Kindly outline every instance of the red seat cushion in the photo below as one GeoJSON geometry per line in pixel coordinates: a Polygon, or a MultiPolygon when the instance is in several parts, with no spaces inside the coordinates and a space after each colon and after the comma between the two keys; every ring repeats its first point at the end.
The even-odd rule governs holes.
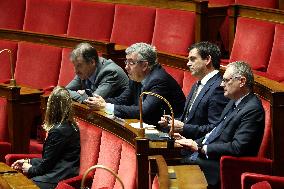
{"type": "Polygon", "coordinates": [[[195,42],[195,22],[196,16],[194,12],[178,10],[168,9],[156,9],[156,17],[152,43],[159,51],[163,51],[169,53],[182,55],[186,56],[188,53],[188,47],[195,42]]]}
{"type": "Polygon", "coordinates": [[[252,185],[251,188],[252,189],[272,189],[269,183],[270,182],[264,181],[260,182],[257,183],[252,185]]]}
{"type": "Polygon", "coordinates": [[[74,0],[71,4],[71,10],[68,28],[67,35],[72,36],[91,39],[98,40],[109,41],[110,39],[113,24],[115,5],[110,3],[88,2],[89,1],[74,0]]]}
{"type": "Polygon", "coordinates": [[[62,35],[67,33],[67,29],[70,11],[70,0],[55,0],[57,1],[51,0],[26,0],[26,12],[24,21],[24,25],[23,29],[26,31],[30,31],[43,33],[54,34],[58,34],[62,35]]]}
{"type": "Polygon", "coordinates": [[[25,5],[26,1],[24,0],[0,0],[0,28],[13,29],[22,30],[23,28],[24,19],[25,11],[25,5]]]}
{"type": "Polygon", "coordinates": [[[238,18],[235,37],[233,46],[231,54],[230,61],[238,61],[242,60],[250,64],[253,70],[260,70],[265,71],[269,62],[270,54],[272,47],[274,32],[275,24],[271,22],[262,21],[254,19],[244,18],[238,18]]]}
{"type": "Polygon", "coordinates": [[[15,78],[19,84],[35,88],[42,89],[48,88],[57,85],[60,66],[62,49],[57,47],[21,42],[18,46],[17,65],[15,71],[15,78]]]}
{"type": "Polygon", "coordinates": [[[139,6],[125,5],[116,5],[115,9],[114,22],[110,41],[122,45],[129,46],[134,43],[140,42],[151,43],[152,41],[152,37],[154,29],[155,15],[155,9],[146,7],[139,6]]]}
{"type": "Polygon", "coordinates": [[[62,51],[62,57],[60,70],[59,74],[58,85],[61,86],[66,86],[75,76],[75,71],[74,67],[69,58],[70,57],[70,53],[72,50],[73,49],[64,48],[62,51]]]}

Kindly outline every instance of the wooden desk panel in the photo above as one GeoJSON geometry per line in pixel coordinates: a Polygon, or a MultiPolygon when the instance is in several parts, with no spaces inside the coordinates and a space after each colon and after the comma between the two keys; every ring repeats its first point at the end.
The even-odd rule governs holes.
{"type": "Polygon", "coordinates": [[[21,173],[16,171],[4,163],[1,163],[0,161],[0,188],[4,188],[19,189],[39,189],[33,182],[33,181],[29,179],[21,173]]]}

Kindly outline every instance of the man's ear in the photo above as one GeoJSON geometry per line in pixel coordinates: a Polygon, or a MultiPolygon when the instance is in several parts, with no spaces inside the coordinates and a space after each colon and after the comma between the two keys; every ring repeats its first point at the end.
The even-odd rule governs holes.
{"type": "Polygon", "coordinates": [[[240,87],[244,87],[245,86],[247,81],[246,77],[241,76],[243,77],[240,78],[240,87]]]}
{"type": "Polygon", "coordinates": [[[143,66],[142,64],[142,70],[145,71],[149,68],[149,64],[148,61],[146,61],[142,62],[143,66]]]}
{"type": "Polygon", "coordinates": [[[211,55],[208,55],[205,60],[206,60],[206,65],[207,67],[210,63],[211,61],[212,63],[212,59],[211,55]]]}

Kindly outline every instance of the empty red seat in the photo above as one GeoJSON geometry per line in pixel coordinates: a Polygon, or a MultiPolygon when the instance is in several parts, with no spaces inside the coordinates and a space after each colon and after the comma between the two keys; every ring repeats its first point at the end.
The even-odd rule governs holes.
{"type": "MultiPolygon", "coordinates": [[[[0,73],[0,83],[8,81],[11,77],[11,70],[10,57],[9,52],[5,51],[3,51],[0,55],[0,68],[1,66],[0,73]]],[[[2,40],[0,40],[0,51],[4,49],[9,49],[12,53],[12,63],[14,66],[15,69],[16,58],[17,56],[17,42],[8,41],[2,40]]]]}
{"type": "Polygon", "coordinates": [[[141,6],[124,5],[120,5],[120,4],[115,6],[114,22],[110,41],[120,45],[130,46],[131,44],[139,42],[143,42],[151,44],[155,21],[155,9],[141,6]]]}
{"type": "Polygon", "coordinates": [[[52,46],[35,44],[23,42],[18,44],[17,65],[15,71],[15,78],[18,84],[34,88],[47,90],[52,88],[57,85],[60,66],[62,49],[57,47],[52,46]]]}
{"type": "Polygon", "coordinates": [[[67,29],[70,11],[70,0],[55,0],[57,1],[51,0],[26,0],[26,10],[23,29],[26,31],[30,31],[35,32],[51,34],[57,34],[62,35],[67,33],[67,29]]]}
{"type": "Polygon", "coordinates": [[[109,41],[111,35],[113,23],[115,6],[116,5],[109,3],[91,2],[89,1],[75,0],[71,2],[71,9],[69,23],[67,33],[68,36],[71,36],[90,39],[97,40],[109,41]]]}
{"type": "Polygon", "coordinates": [[[72,50],[73,49],[64,48],[62,51],[62,57],[60,70],[59,74],[58,85],[61,86],[66,86],[75,76],[75,72],[74,67],[69,58],[70,57],[70,53],[72,50]]]}
{"type": "Polygon", "coordinates": [[[25,5],[26,1],[24,0],[0,0],[0,28],[11,29],[23,30],[24,17],[25,13],[25,5]]]}
{"type": "Polygon", "coordinates": [[[162,51],[169,53],[182,55],[186,56],[188,53],[188,47],[195,42],[195,24],[196,16],[194,12],[178,10],[168,9],[157,9],[156,12],[155,28],[154,29],[152,44],[156,46],[157,50],[162,51]]]}
{"type": "Polygon", "coordinates": [[[278,2],[278,0],[235,0],[235,3],[238,4],[253,6],[261,7],[270,8],[277,8],[278,2]]]}
{"type": "Polygon", "coordinates": [[[279,82],[283,82],[284,80],[284,71],[283,73],[284,68],[284,64],[282,60],[284,59],[284,25],[282,24],[277,24],[275,27],[275,31],[273,45],[270,59],[266,72],[255,72],[258,74],[271,79],[279,82]]]}
{"type": "Polygon", "coordinates": [[[241,61],[239,60],[245,61],[250,64],[253,70],[265,71],[269,62],[270,54],[272,47],[274,32],[275,23],[252,19],[239,17],[237,23],[235,36],[230,58],[230,61],[241,61]]]}

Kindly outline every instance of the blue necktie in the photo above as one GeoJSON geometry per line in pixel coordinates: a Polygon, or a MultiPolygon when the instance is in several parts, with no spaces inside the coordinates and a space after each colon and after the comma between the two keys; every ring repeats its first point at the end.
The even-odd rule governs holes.
{"type": "MultiPolygon", "coordinates": [[[[234,110],[236,106],[235,107],[235,103],[234,102],[230,109],[227,113],[223,120],[219,123],[217,127],[216,126],[214,130],[212,130],[212,131],[205,142],[204,145],[207,145],[214,140],[216,136],[219,131],[223,126],[223,124],[226,119],[234,110]]],[[[197,158],[199,154],[197,150],[196,152],[194,152],[190,155],[189,160],[191,161],[195,161],[197,158]]]]}

